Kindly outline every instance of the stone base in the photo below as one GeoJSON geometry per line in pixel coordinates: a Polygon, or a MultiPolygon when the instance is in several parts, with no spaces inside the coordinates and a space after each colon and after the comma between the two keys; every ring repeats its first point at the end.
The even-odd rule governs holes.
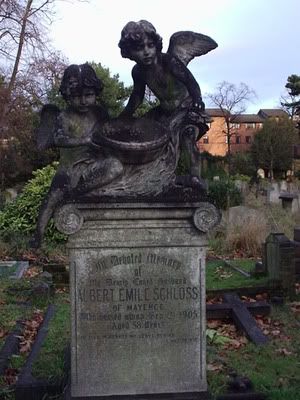
{"type": "Polygon", "coordinates": [[[109,397],[105,396],[105,397],[101,396],[91,397],[72,397],[70,387],[66,389],[64,400],[111,400],[112,398],[115,400],[211,400],[212,398],[208,391],[203,392],[185,393],[176,393],[148,395],[118,396],[109,397]]]}
{"type": "Polygon", "coordinates": [[[57,225],[71,233],[68,243],[70,258],[70,280],[72,311],[71,382],[71,394],[73,399],[104,399],[108,397],[130,399],[164,398],[189,399],[204,398],[207,388],[206,380],[205,309],[205,266],[206,232],[212,224],[218,222],[218,212],[209,203],[183,204],[111,204],[77,205],[75,209],[68,205],[57,214],[57,225]]]}

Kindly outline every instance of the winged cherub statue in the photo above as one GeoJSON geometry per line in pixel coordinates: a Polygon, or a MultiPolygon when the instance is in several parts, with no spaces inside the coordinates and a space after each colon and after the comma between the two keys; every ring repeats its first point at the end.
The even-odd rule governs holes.
{"type": "Polygon", "coordinates": [[[106,152],[92,141],[93,133],[103,125],[108,119],[107,111],[96,103],[96,96],[103,90],[103,85],[92,67],[87,64],[73,65],[66,68],[60,87],[60,91],[67,104],[67,108],[61,112],[55,105],[47,105],[42,108],[40,125],[37,131],[37,142],[39,150],[44,150],[50,147],[58,147],[60,151],[60,161],[58,169],[52,181],[50,189],[40,209],[35,233],[30,242],[31,247],[39,247],[49,220],[58,206],[70,199],[111,182],[123,173],[123,167],[120,161],[106,152]]]}
{"type": "Polygon", "coordinates": [[[192,125],[199,128],[195,136],[193,129],[186,129],[181,139],[182,145],[192,151],[191,158],[191,171],[196,168],[193,164],[197,158],[196,142],[208,129],[206,124],[207,118],[200,88],[194,77],[187,67],[188,63],[195,57],[203,55],[216,48],[217,44],[214,40],[205,35],[188,31],[175,32],[171,37],[167,53],[162,53],[162,40],[151,23],[145,20],[137,22],[128,22],[122,31],[119,45],[122,57],[129,58],[137,63],[132,70],[132,75],[134,84],[132,93],[127,105],[121,115],[127,117],[131,116],[142,102],[145,94],[146,86],[151,90],[158,99],[160,104],[148,113],[149,118],[159,119],[162,123],[162,119],[172,120],[179,112],[184,110],[184,121],[181,121],[183,126],[188,127],[192,125]]]}

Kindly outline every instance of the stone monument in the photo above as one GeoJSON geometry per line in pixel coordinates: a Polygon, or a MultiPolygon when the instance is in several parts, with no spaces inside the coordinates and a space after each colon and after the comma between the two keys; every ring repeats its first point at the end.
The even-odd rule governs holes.
{"type": "Polygon", "coordinates": [[[101,85],[88,66],[71,66],[63,80],[62,92],[70,107],[64,111],[48,106],[43,110],[38,137],[40,146],[44,148],[51,144],[60,147],[62,155],[60,167],[41,210],[36,233],[31,243],[39,246],[46,225],[53,212],[57,228],[68,235],[72,313],[71,365],[71,398],[76,399],[95,399],[116,396],[143,398],[147,396],[170,398],[207,398],[205,328],[205,265],[206,233],[220,221],[219,212],[209,200],[199,170],[199,153],[196,146],[196,140],[207,131],[207,117],[198,84],[186,66],[191,59],[215,48],[217,44],[207,36],[191,32],[178,32],[171,36],[168,53],[161,53],[162,42],[153,25],[146,21],[129,22],[122,31],[120,44],[122,56],[137,61],[133,71],[134,87],[127,106],[118,118],[110,120],[104,110],[95,105],[95,95],[101,91],[101,85]],[[160,106],[153,109],[141,118],[133,118],[133,113],[143,99],[146,84],[160,100],[160,106]],[[190,173],[185,176],[176,176],[176,168],[182,150],[188,151],[190,158],[190,173]]]}

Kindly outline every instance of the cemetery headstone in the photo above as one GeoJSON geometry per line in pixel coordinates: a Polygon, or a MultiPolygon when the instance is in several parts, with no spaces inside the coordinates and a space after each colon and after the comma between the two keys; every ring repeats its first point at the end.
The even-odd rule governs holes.
{"type": "Polygon", "coordinates": [[[267,190],[267,200],[269,203],[276,204],[280,204],[281,200],[279,199],[280,193],[279,185],[277,182],[273,182],[267,190]]]}
{"type": "Polygon", "coordinates": [[[294,259],[295,265],[295,280],[298,282],[300,282],[300,228],[298,227],[294,229],[294,237],[295,255],[295,261],[294,259]]]}
{"type": "Polygon", "coordinates": [[[0,278],[20,279],[28,268],[29,266],[29,262],[27,261],[0,261],[0,278]]]}
{"type": "Polygon", "coordinates": [[[285,192],[287,193],[281,193],[279,197],[280,200],[281,198],[282,203],[282,207],[287,210],[291,211],[293,213],[297,213],[299,210],[299,199],[297,194],[289,193],[285,192]]]}
{"type": "Polygon", "coordinates": [[[70,273],[72,300],[72,394],[74,398],[82,396],[104,396],[191,392],[206,393],[205,340],[205,261],[206,237],[196,229],[200,222],[204,204],[168,206],[164,204],[130,204],[94,205],[92,210],[77,204],[77,214],[81,213],[84,221],[80,229],[71,235],[68,242],[70,258],[70,273]]]}
{"type": "Polygon", "coordinates": [[[266,260],[266,265],[271,283],[275,286],[280,285],[286,290],[288,295],[293,296],[294,292],[295,276],[294,251],[294,246],[292,242],[282,233],[271,233],[267,238],[265,244],[266,252],[265,256],[266,260]]]}
{"type": "Polygon", "coordinates": [[[66,111],[48,104],[42,109],[40,126],[37,131],[38,145],[43,150],[51,144],[60,148],[61,156],[60,165],[40,211],[32,245],[39,247],[48,222],[54,212],[57,229],[69,236],[70,284],[72,311],[71,370],[71,395],[76,399],[128,396],[162,395],[172,397],[178,394],[185,394],[192,398],[206,397],[205,332],[205,253],[207,244],[206,233],[220,221],[219,211],[209,202],[205,183],[200,175],[201,160],[196,141],[207,132],[210,119],[206,113],[199,86],[186,66],[192,58],[203,55],[217,47],[217,43],[207,36],[189,31],[175,33],[171,38],[167,54],[161,52],[161,39],[151,22],[143,20],[138,22],[131,21],[123,28],[119,45],[122,56],[137,62],[133,69],[134,89],[124,110],[118,118],[110,120],[107,111],[96,105],[96,98],[103,85],[92,68],[86,64],[69,66],[65,71],[60,90],[67,103],[66,111]],[[161,104],[141,118],[131,118],[142,99],[145,84],[155,93],[161,104]],[[177,163],[184,149],[188,157],[189,171],[187,175],[176,176],[177,163]],[[170,91],[162,83],[166,79],[170,91]]]}

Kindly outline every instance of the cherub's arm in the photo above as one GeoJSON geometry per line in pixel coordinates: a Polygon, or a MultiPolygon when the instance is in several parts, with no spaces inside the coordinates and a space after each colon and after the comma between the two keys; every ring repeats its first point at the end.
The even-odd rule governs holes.
{"type": "Polygon", "coordinates": [[[56,129],[55,127],[54,136],[54,142],[55,146],[60,147],[67,148],[81,146],[89,145],[92,143],[91,138],[91,134],[87,135],[83,137],[73,137],[69,135],[68,135],[66,127],[67,123],[62,115],[60,115],[57,120],[56,129]]]}
{"type": "Polygon", "coordinates": [[[64,148],[89,145],[92,143],[91,138],[92,137],[76,138],[72,138],[65,135],[63,131],[58,131],[54,138],[55,144],[58,147],[66,147],[64,148]]]}
{"type": "Polygon", "coordinates": [[[189,70],[180,60],[175,57],[170,57],[169,61],[170,69],[173,75],[178,79],[185,84],[190,95],[192,99],[193,106],[202,110],[204,110],[204,104],[202,100],[201,90],[197,82],[192,74],[189,70]]]}
{"type": "Polygon", "coordinates": [[[144,97],[146,86],[145,81],[142,76],[141,71],[140,73],[139,69],[137,65],[133,68],[132,72],[132,76],[134,84],[132,93],[131,94],[128,102],[124,110],[122,111],[121,116],[132,116],[136,109],[142,104],[144,97]]]}

